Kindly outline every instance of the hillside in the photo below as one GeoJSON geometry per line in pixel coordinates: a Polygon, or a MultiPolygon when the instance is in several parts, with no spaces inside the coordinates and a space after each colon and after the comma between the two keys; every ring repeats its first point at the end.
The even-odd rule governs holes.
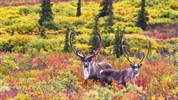
{"type": "Polygon", "coordinates": [[[85,85],[83,71],[84,73],[83,62],[84,60],[73,52],[68,45],[69,52],[64,52],[65,44],[70,42],[66,40],[67,29],[73,29],[79,33],[81,33],[75,37],[76,40],[74,46],[80,50],[82,55],[92,53],[91,46],[91,38],[95,22],[94,19],[102,7],[100,5],[101,0],[82,0],[81,10],[82,14],[80,17],[76,17],[77,4],[77,0],[52,0],[53,2],[52,9],[54,20],[46,24],[47,26],[45,30],[46,34],[46,38],[40,37],[40,26],[38,22],[40,18],[40,0],[1,0],[0,3],[0,100],[15,99],[29,100],[33,99],[42,100],[101,100],[105,99],[110,100],[177,100],[178,96],[178,25],[178,4],[177,0],[146,0],[146,10],[148,13],[147,29],[144,31],[136,25],[140,8],[140,0],[114,0],[113,7],[113,12],[114,16],[113,23],[113,31],[108,32],[107,20],[108,16],[99,19],[99,30],[101,34],[102,46],[98,56],[95,58],[96,62],[100,62],[100,61],[109,63],[113,69],[121,70],[127,68],[131,68],[132,63],[122,54],[118,59],[114,52],[116,36],[119,32],[125,36],[125,43],[130,61],[138,63],[147,51],[150,50],[148,57],[144,59],[140,68],[140,75],[133,81],[127,81],[127,88],[123,87],[117,80],[113,82],[111,86],[102,87],[100,83],[92,80],[88,80],[88,85],[85,85]],[[150,42],[150,46],[147,45],[147,38],[150,42]],[[119,28],[124,30],[118,31],[119,28]]]}

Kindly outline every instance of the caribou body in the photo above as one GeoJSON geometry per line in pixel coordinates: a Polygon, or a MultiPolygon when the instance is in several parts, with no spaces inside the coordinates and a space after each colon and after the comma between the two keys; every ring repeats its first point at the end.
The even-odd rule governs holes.
{"type": "Polygon", "coordinates": [[[108,83],[110,86],[113,80],[114,80],[120,83],[126,87],[126,81],[130,79],[131,80],[137,79],[135,78],[139,75],[140,71],[140,67],[142,66],[142,62],[148,55],[150,51],[150,42],[148,38],[147,37],[148,43],[148,50],[146,56],[144,53],[144,55],[140,62],[138,63],[132,62],[126,54],[126,52],[124,48],[125,46],[123,45],[124,39],[124,37],[123,37],[121,42],[122,50],[124,54],[124,55],[130,63],[130,67],[132,68],[128,68],[121,70],[109,69],[101,70],[100,73],[100,81],[102,86],[105,86],[105,83],[108,83]]]}
{"type": "Polygon", "coordinates": [[[72,32],[70,35],[70,45],[74,53],[79,57],[83,64],[83,73],[85,82],[89,79],[100,80],[100,71],[102,70],[111,68],[111,65],[109,63],[105,62],[98,62],[93,60],[92,58],[94,58],[97,54],[98,56],[99,51],[101,50],[102,44],[100,33],[98,33],[98,37],[100,42],[100,46],[99,46],[98,50],[94,51],[92,55],[86,56],[85,52],[79,53],[79,50],[75,48],[74,49],[73,42],[74,42],[73,37],[78,33],[72,32]]]}
{"type": "Polygon", "coordinates": [[[105,86],[105,83],[108,83],[110,86],[113,80],[114,80],[120,83],[126,87],[126,81],[130,79],[131,80],[136,79],[136,78],[139,74],[139,72],[141,65],[134,64],[132,68],[128,68],[121,70],[110,69],[102,70],[100,71],[101,79],[100,81],[102,86],[105,86]]]}

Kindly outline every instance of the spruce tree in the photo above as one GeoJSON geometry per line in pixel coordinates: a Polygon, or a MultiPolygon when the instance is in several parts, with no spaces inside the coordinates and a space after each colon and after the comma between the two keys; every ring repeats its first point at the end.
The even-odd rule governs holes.
{"type": "Polygon", "coordinates": [[[146,30],[147,26],[147,21],[149,20],[148,17],[148,12],[145,10],[146,4],[145,5],[146,0],[142,0],[141,4],[141,8],[138,14],[138,19],[136,25],[141,28],[141,29],[146,30]]]}
{"type": "MultiPolygon", "coordinates": [[[[112,12],[113,8],[112,6],[113,5],[108,5],[108,13],[109,13],[108,17],[106,21],[106,29],[108,33],[114,32],[114,29],[112,27],[114,23],[113,20],[114,15],[113,14],[113,10],[112,12]]],[[[112,0],[109,2],[112,4],[112,0]]]]}
{"type": "Polygon", "coordinates": [[[117,30],[115,34],[114,45],[114,52],[113,52],[115,56],[116,54],[117,59],[118,58],[122,55],[122,53],[121,40],[123,36],[124,32],[124,30],[122,30],[119,28],[117,28],[117,30]]]}
{"type": "Polygon", "coordinates": [[[91,49],[92,50],[97,50],[99,46],[100,42],[99,44],[98,34],[99,30],[98,25],[99,17],[97,16],[94,18],[95,22],[93,29],[91,40],[91,42],[90,42],[92,46],[91,49]]]}
{"type": "Polygon", "coordinates": [[[53,15],[51,7],[52,7],[51,0],[42,0],[41,8],[42,8],[40,13],[40,17],[39,22],[40,26],[44,26],[44,22],[46,21],[49,22],[53,20],[53,15]]]}
{"type": "Polygon", "coordinates": [[[44,24],[46,23],[44,22],[49,22],[53,20],[53,14],[51,8],[52,7],[51,0],[42,0],[41,5],[41,7],[40,18],[38,22],[40,26],[40,36],[45,37],[46,37],[45,34],[45,28],[46,28],[44,24]]]}
{"type": "Polygon", "coordinates": [[[104,7],[100,10],[99,17],[103,17],[109,15],[110,11],[109,10],[110,6],[112,9],[112,6],[113,0],[103,0],[100,5],[100,6],[104,7]]]}
{"type": "Polygon", "coordinates": [[[77,17],[81,16],[81,0],[78,0],[77,7],[77,12],[76,16],[79,16],[77,17]]]}
{"type": "Polygon", "coordinates": [[[68,26],[66,29],[65,41],[65,45],[63,51],[66,52],[70,52],[70,47],[68,41],[69,43],[69,37],[68,39],[69,35],[69,32],[70,30],[68,26]]]}

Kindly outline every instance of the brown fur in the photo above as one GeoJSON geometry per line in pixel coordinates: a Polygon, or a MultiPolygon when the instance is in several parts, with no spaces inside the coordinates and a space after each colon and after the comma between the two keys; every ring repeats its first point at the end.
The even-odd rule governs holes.
{"type": "Polygon", "coordinates": [[[111,69],[107,69],[103,70],[100,74],[100,81],[102,86],[105,86],[105,83],[108,83],[110,86],[113,80],[114,80],[120,83],[126,87],[126,80],[130,79],[134,79],[136,75],[134,73],[132,70],[134,69],[131,68],[126,68],[128,69],[120,70],[122,71],[111,69]]]}

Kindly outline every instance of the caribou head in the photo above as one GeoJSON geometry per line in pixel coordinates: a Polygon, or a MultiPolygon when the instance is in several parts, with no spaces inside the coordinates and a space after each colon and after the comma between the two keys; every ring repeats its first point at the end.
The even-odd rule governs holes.
{"type": "Polygon", "coordinates": [[[76,48],[74,48],[73,43],[76,41],[72,38],[76,35],[79,35],[77,33],[73,32],[70,34],[70,45],[73,51],[81,60],[83,62],[83,66],[84,68],[88,68],[91,62],[93,57],[94,57],[98,54],[102,47],[101,35],[98,33],[98,36],[100,44],[98,50],[92,52],[94,53],[92,54],[88,56],[87,56],[85,52],[83,52],[79,53],[79,50],[76,48]]]}

